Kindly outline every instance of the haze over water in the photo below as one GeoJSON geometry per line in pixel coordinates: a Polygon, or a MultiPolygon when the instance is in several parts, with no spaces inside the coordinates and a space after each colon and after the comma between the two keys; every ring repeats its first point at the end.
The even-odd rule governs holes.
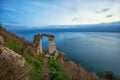
{"type": "MultiPolygon", "coordinates": [[[[55,35],[55,40],[57,47],[58,50],[61,50],[65,52],[67,58],[68,58],[81,65],[88,70],[91,71],[99,72],[104,71],[111,71],[115,73],[116,74],[120,75],[120,42],[120,33],[116,33],[100,32],[47,32],[55,35]]],[[[16,33],[21,36],[22,36],[26,39],[30,41],[33,41],[34,34],[38,34],[37,33],[25,34],[20,34],[16,33]]],[[[43,47],[47,49],[48,49],[48,38],[44,37],[43,38],[43,47]]]]}

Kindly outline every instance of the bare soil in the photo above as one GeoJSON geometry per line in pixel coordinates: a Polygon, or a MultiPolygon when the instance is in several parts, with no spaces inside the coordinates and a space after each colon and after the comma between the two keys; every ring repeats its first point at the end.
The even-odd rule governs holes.
{"type": "Polygon", "coordinates": [[[42,71],[43,80],[50,80],[50,78],[49,74],[50,70],[48,64],[48,59],[46,57],[44,60],[44,63],[42,71]]]}

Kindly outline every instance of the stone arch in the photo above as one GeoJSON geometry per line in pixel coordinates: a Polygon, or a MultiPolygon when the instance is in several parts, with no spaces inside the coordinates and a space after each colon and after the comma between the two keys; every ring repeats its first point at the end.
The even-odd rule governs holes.
{"type": "Polygon", "coordinates": [[[34,40],[35,48],[37,49],[37,53],[40,54],[42,54],[43,53],[42,48],[42,37],[45,36],[49,38],[49,54],[53,54],[56,50],[56,45],[54,41],[54,35],[46,34],[38,34],[34,36],[34,40]]]}

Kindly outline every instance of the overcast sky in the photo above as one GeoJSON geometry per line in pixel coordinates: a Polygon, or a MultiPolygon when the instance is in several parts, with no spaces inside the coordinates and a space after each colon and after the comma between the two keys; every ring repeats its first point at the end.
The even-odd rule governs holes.
{"type": "Polygon", "coordinates": [[[111,22],[120,21],[120,0],[0,0],[0,24],[13,25],[18,26],[31,26],[38,27],[50,25],[62,25],[85,24],[91,24],[106,23],[111,22]]]}

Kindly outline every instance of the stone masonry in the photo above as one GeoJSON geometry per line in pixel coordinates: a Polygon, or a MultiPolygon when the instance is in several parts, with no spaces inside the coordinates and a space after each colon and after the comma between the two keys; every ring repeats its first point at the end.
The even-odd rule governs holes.
{"type": "Polygon", "coordinates": [[[42,39],[40,38],[42,38],[40,34],[34,36],[34,41],[35,47],[37,50],[37,54],[42,54],[42,39]]]}
{"type": "Polygon", "coordinates": [[[56,45],[54,41],[53,42],[54,38],[55,37],[50,37],[49,40],[49,53],[51,54],[55,52],[56,50],[56,45]]]}

